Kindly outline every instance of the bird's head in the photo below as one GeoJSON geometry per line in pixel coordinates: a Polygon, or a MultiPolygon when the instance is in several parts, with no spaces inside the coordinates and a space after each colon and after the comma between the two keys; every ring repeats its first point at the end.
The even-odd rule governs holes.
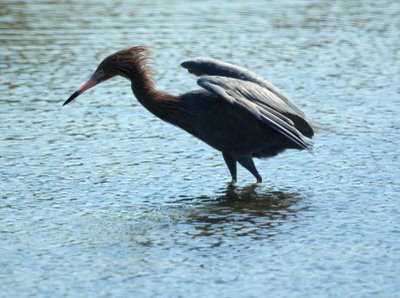
{"type": "Polygon", "coordinates": [[[146,62],[149,51],[147,47],[143,46],[138,46],[122,50],[110,55],[103,60],[99,65],[95,71],[86,83],[85,83],[77,90],[65,101],[63,105],[68,104],[81,94],[87,90],[117,75],[130,79],[132,73],[143,71],[143,64],[146,62]]]}

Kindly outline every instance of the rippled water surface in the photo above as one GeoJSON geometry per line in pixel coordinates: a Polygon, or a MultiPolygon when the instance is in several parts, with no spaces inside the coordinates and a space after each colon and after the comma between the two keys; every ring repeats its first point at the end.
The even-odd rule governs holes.
{"type": "Polygon", "coordinates": [[[0,296],[87,296],[252,297],[369,296],[392,297],[400,295],[400,177],[399,163],[400,133],[400,2],[396,1],[108,1],[6,1],[0,2],[0,296]],[[140,44],[152,46],[154,76],[158,88],[176,95],[196,88],[195,79],[178,66],[181,61],[196,56],[210,56],[236,63],[253,70],[283,89],[321,127],[315,139],[315,156],[300,151],[288,151],[275,158],[255,161],[265,181],[262,185],[252,185],[254,177],[239,167],[239,184],[228,186],[229,174],[220,154],[184,132],[155,118],[136,101],[126,80],[115,78],[80,96],[76,102],[61,109],[62,102],[90,76],[102,58],[119,49],[140,44]]]}

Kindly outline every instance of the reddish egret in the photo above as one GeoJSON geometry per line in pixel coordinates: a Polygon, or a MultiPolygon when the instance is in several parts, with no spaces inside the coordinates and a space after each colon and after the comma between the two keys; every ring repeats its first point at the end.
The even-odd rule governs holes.
{"type": "Polygon", "coordinates": [[[90,88],[117,75],[124,77],[131,81],[131,87],[135,96],[142,105],[152,113],[163,120],[179,127],[221,152],[232,177],[232,182],[237,180],[237,162],[254,175],[258,182],[263,181],[254,164],[252,157],[262,158],[273,157],[287,148],[300,149],[306,149],[312,153],[312,143],[311,138],[314,132],[310,122],[296,105],[277,88],[257,75],[247,70],[237,66],[210,58],[197,58],[183,62],[181,66],[186,68],[189,72],[201,77],[196,82],[202,89],[175,96],[157,90],[153,83],[150,71],[146,64],[149,50],[144,46],[138,46],[119,51],[109,56],[103,60],[88,81],[83,85],[65,101],[64,106],[90,88]]]}

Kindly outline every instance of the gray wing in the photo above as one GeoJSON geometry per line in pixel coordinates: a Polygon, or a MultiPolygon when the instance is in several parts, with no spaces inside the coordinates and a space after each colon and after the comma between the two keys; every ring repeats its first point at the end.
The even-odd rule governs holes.
{"type": "Polygon", "coordinates": [[[204,76],[197,80],[198,85],[211,92],[218,95],[224,100],[248,112],[265,124],[285,136],[296,144],[312,153],[312,141],[306,137],[296,128],[294,122],[287,116],[288,114],[297,115],[299,114],[283,100],[270,90],[252,82],[225,77],[211,76],[204,76]]]}
{"type": "Polygon", "coordinates": [[[247,81],[252,82],[261,86],[268,90],[287,104],[298,116],[305,117],[304,113],[284,93],[271,83],[254,73],[250,71],[239,66],[211,58],[198,57],[193,59],[182,62],[181,66],[185,68],[190,72],[199,75],[220,76],[234,78],[247,81]]]}

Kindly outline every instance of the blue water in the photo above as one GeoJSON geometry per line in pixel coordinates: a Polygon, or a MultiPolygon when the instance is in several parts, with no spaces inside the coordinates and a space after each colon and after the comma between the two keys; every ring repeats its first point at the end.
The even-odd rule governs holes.
{"type": "Polygon", "coordinates": [[[0,7],[0,297],[60,296],[139,297],[317,297],[326,296],[363,297],[400,297],[400,172],[399,168],[400,96],[400,3],[396,1],[251,1],[203,1],[199,2],[179,1],[72,1],[65,3],[49,1],[2,1],[0,7]],[[178,63],[194,56],[210,56],[238,64],[256,72],[274,83],[293,99],[320,128],[315,138],[315,156],[299,151],[287,151],[275,158],[255,161],[265,183],[255,186],[253,176],[240,167],[237,186],[229,186],[230,175],[220,154],[184,132],[157,119],[143,108],[131,94],[129,83],[121,77],[111,80],[81,95],[73,104],[60,108],[66,98],[89,77],[103,58],[116,50],[140,44],[152,46],[154,77],[158,88],[176,95],[197,88],[195,81],[178,63]]]}

